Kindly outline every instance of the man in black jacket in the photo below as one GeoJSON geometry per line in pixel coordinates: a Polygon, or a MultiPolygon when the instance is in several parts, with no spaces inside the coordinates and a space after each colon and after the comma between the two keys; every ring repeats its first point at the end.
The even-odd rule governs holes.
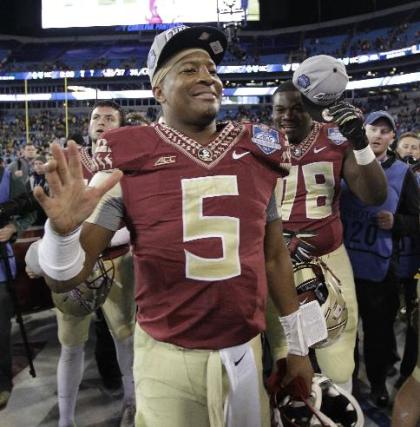
{"type": "MultiPolygon", "coordinates": [[[[9,218],[7,214],[0,217],[0,306],[0,410],[4,408],[8,402],[12,388],[12,365],[11,342],[11,319],[14,314],[14,308],[13,299],[11,295],[11,280],[16,276],[16,263],[13,254],[12,248],[9,242],[15,234],[23,230],[31,225],[35,218],[34,212],[26,214],[11,217],[9,218]]],[[[25,185],[22,180],[15,176],[8,170],[0,165],[0,205],[23,194],[26,190],[25,185]]]]}

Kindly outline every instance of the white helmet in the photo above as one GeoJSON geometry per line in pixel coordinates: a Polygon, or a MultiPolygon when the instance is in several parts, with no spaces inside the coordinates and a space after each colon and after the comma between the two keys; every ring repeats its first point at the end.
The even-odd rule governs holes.
{"type": "MultiPolygon", "coordinates": [[[[103,261],[100,257],[96,263],[93,271],[90,275],[87,280],[68,292],[60,293],[51,292],[52,299],[56,307],[65,314],[70,314],[76,316],[84,316],[93,312],[104,303],[108,295],[114,280],[115,268],[112,260],[103,261]]],[[[35,274],[41,276],[43,272],[39,264],[38,250],[41,240],[38,240],[30,246],[25,256],[25,261],[28,268],[35,274]]]]}
{"type": "Polygon", "coordinates": [[[309,398],[303,400],[293,399],[288,395],[284,395],[280,398],[273,395],[273,425],[277,427],[289,427],[293,426],[306,427],[363,427],[364,423],[364,416],[359,404],[353,396],[340,387],[335,384],[328,378],[320,374],[315,374],[313,378],[311,393],[309,398]]]}
{"type": "Polygon", "coordinates": [[[300,303],[303,304],[315,300],[320,304],[326,321],[328,335],[327,339],[312,346],[316,348],[320,348],[328,346],[337,340],[345,328],[347,322],[348,314],[347,307],[341,291],[341,284],[337,277],[329,270],[325,263],[318,259],[315,259],[310,262],[306,262],[294,264],[294,279],[300,303]]]}
{"type": "Polygon", "coordinates": [[[70,314],[74,316],[84,316],[93,312],[104,303],[108,295],[114,280],[115,268],[112,260],[103,261],[99,258],[93,271],[86,281],[82,283],[75,288],[68,292],[62,293],[58,293],[52,292],[52,298],[55,305],[59,310],[66,314],[70,314]]]}

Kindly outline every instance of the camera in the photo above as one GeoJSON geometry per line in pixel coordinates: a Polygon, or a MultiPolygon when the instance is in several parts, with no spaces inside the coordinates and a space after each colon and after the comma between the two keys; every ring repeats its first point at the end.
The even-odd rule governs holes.
{"type": "Polygon", "coordinates": [[[12,216],[19,215],[23,215],[31,212],[37,209],[38,204],[32,193],[23,193],[17,197],[6,202],[0,203],[0,228],[3,227],[9,223],[12,216]]]}

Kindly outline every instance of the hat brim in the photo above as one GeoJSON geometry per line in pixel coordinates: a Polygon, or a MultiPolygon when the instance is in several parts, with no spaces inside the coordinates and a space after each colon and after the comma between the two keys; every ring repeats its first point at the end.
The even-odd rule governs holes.
{"type": "Polygon", "coordinates": [[[208,52],[210,56],[217,66],[222,61],[227,47],[227,40],[225,34],[217,28],[208,26],[197,26],[195,27],[191,27],[179,32],[168,41],[161,52],[154,72],[155,72],[171,57],[183,50],[193,48],[198,48],[203,49],[208,52]],[[222,49],[212,48],[213,43],[217,44],[218,41],[222,49]],[[204,33],[206,37],[202,37],[204,33]]]}
{"type": "Polygon", "coordinates": [[[377,121],[381,119],[386,120],[389,124],[391,128],[395,133],[396,131],[396,125],[394,121],[389,117],[386,115],[379,115],[370,119],[366,119],[364,124],[367,125],[367,124],[372,125],[377,121]]]}

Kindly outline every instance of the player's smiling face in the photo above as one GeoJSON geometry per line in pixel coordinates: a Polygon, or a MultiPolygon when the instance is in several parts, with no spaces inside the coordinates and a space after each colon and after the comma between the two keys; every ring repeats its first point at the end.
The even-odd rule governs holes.
{"type": "Polygon", "coordinates": [[[309,114],[304,110],[304,106],[302,102],[300,93],[297,91],[288,91],[284,92],[277,92],[273,98],[273,110],[272,117],[275,127],[279,129],[284,127],[290,143],[295,144],[300,143],[308,134],[311,128],[312,120],[309,114]]]}
{"type": "Polygon", "coordinates": [[[166,76],[163,81],[154,91],[156,99],[161,103],[164,110],[165,119],[170,120],[171,116],[176,118],[176,120],[199,125],[206,125],[215,119],[220,108],[223,85],[216,72],[216,66],[208,54],[203,51],[197,51],[186,56],[176,63],[166,76]]]}

